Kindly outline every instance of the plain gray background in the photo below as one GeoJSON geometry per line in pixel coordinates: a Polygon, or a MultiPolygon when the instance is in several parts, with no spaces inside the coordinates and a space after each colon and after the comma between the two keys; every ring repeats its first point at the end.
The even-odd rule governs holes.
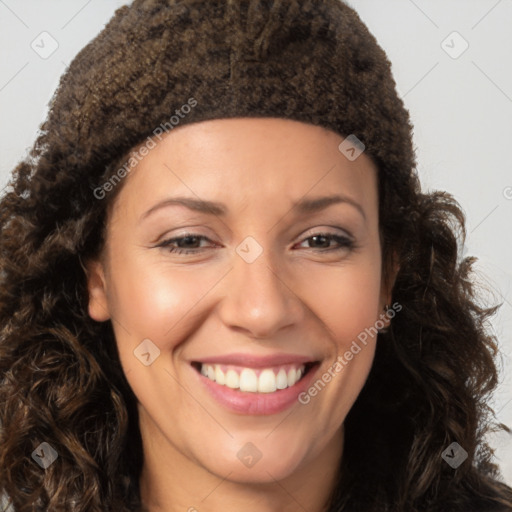
{"type": "MultiPolygon", "coordinates": [[[[349,3],[354,7],[387,53],[392,63],[398,90],[410,112],[415,129],[414,138],[422,182],[426,190],[441,189],[452,193],[462,205],[467,215],[468,236],[464,253],[478,257],[479,281],[490,290],[484,297],[504,304],[491,324],[501,343],[501,382],[492,404],[500,421],[512,427],[512,162],[509,150],[512,143],[512,0],[353,0],[349,3]]],[[[10,171],[27,153],[47,112],[47,105],[62,73],[79,50],[100,31],[118,7],[127,2],[119,0],[0,0],[0,155],[0,190],[7,184],[10,171]]],[[[504,432],[490,437],[506,482],[512,486],[512,437],[504,432]]]]}

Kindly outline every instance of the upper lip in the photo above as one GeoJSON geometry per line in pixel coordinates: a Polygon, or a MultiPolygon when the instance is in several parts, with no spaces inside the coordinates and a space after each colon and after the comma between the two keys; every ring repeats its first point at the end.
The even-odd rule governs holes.
{"type": "Polygon", "coordinates": [[[209,357],[194,360],[194,362],[198,362],[206,364],[222,364],[255,368],[265,368],[282,365],[291,364],[303,364],[315,362],[315,359],[310,356],[282,353],[260,356],[252,354],[234,353],[209,357]]]}

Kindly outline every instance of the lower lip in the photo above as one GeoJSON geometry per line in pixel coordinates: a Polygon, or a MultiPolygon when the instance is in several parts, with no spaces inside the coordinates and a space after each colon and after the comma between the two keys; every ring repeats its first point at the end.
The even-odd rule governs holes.
{"type": "Polygon", "coordinates": [[[293,386],[272,393],[242,392],[223,385],[220,385],[204,376],[196,370],[192,368],[195,373],[208,391],[219,404],[232,411],[248,415],[267,415],[276,414],[287,409],[298,402],[298,395],[307,389],[319,366],[317,362],[304,377],[293,386]]]}

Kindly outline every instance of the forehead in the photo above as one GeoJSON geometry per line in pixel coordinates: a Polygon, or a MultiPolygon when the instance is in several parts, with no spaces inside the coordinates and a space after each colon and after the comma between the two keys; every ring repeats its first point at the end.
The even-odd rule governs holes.
{"type": "Polygon", "coordinates": [[[168,133],[141,159],[126,179],[118,199],[122,205],[138,211],[170,195],[186,195],[191,197],[216,200],[240,209],[253,207],[265,210],[280,203],[284,205],[293,203],[306,196],[316,197],[338,193],[357,199],[365,208],[371,208],[376,199],[376,168],[372,160],[363,153],[355,159],[349,159],[340,149],[340,143],[345,144],[344,137],[325,128],[292,120],[273,118],[234,118],[210,120],[182,126],[168,133]]]}

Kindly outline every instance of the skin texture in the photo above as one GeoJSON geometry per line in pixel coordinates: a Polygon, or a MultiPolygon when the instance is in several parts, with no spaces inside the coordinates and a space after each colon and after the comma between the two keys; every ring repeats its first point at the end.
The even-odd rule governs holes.
{"type": "Polygon", "coordinates": [[[343,446],[343,422],[366,381],[374,356],[376,338],[369,338],[368,343],[307,406],[299,403],[280,413],[263,416],[239,414],[221,407],[204,389],[191,361],[232,352],[265,355],[281,352],[306,355],[319,362],[314,381],[327,371],[364,329],[373,326],[392,297],[383,284],[378,217],[377,169],[364,153],[352,162],[337,150],[344,137],[323,128],[291,120],[259,119],[218,119],[179,127],[166,135],[125,180],[109,214],[105,249],[98,260],[88,262],[89,316],[98,321],[112,320],[123,370],[139,402],[140,428],[145,452],[140,494],[151,511],[187,510],[190,506],[202,511],[235,510],[250,503],[260,511],[297,511],[298,504],[310,511],[322,511],[332,489],[343,446]],[[181,196],[225,203],[226,215],[209,215],[178,206],[158,208],[141,220],[142,215],[165,198],[181,196]],[[335,195],[347,196],[360,205],[362,212],[347,202],[332,205],[318,212],[300,215],[291,206],[299,199],[335,195]],[[143,339],[150,339],[161,351],[150,366],[144,366],[132,353],[143,339]],[[188,254],[169,253],[169,247],[156,247],[162,241],[188,233],[208,238],[181,242],[181,247],[196,252],[188,254]],[[248,235],[254,238],[264,251],[250,264],[235,251],[248,235]],[[236,453],[249,441],[263,454],[261,460],[249,469],[241,463],[236,453]],[[348,237],[356,245],[336,250],[337,240],[310,239],[319,232],[348,237]]]}

